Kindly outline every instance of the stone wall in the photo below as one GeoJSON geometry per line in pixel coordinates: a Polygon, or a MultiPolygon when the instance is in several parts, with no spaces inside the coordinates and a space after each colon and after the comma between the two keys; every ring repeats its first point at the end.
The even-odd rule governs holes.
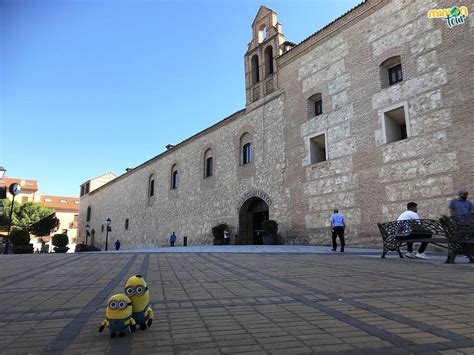
{"type": "Polygon", "coordinates": [[[233,235],[237,234],[242,198],[252,191],[261,191],[271,199],[270,218],[279,221],[281,236],[297,236],[314,244],[329,243],[329,218],[334,208],[338,208],[348,222],[348,245],[381,243],[376,223],[396,219],[410,201],[418,202],[421,217],[435,218],[447,212],[447,204],[459,186],[473,190],[474,155],[471,142],[474,130],[471,109],[474,87],[472,54],[474,50],[474,16],[470,15],[466,24],[449,28],[444,20],[427,18],[427,9],[452,7],[452,1],[387,1],[369,0],[277,59],[277,90],[247,106],[246,110],[213,126],[102,187],[81,198],[80,225],[84,234],[86,208],[92,206],[91,228],[95,230],[97,244],[104,243],[105,233],[100,229],[106,218],[112,218],[111,242],[119,237],[124,248],[166,245],[169,234],[175,230],[180,245],[183,236],[189,236],[189,244],[211,244],[211,227],[219,223],[229,223],[233,235]],[[401,106],[407,121],[408,138],[386,144],[384,113],[401,106]],[[382,63],[394,56],[400,56],[404,80],[386,88],[382,63]],[[310,158],[310,138],[325,133],[327,148],[327,161],[313,164],[310,158]],[[240,138],[244,132],[252,137],[253,164],[239,166],[240,138]],[[318,93],[322,94],[323,114],[313,117],[308,114],[308,99],[318,93]],[[204,152],[212,149],[214,176],[204,179],[204,152]],[[180,174],[180,187],[176,190],[170,189],[171,169],[175,163],[180,174]],[[155,180],[155,199],[148,199],[148,182],[152,173],[155,180]],[[130,230],[123,228],[128,217],[130,230]]]}
{"type": "Polygon", "coordinates": [[[410,201],[417,201],[421,217],[434,218],[447,213],[447,204],[458,186],[473,187],[472,175],[472,148],[460,143],[460,139],[472,140],[473,124],[465,104],[473,98],[473,79],[466,74],[474,68],[474,62],[466,57],[473,52],[472,23],[449,28],[443,19],[427,19],[427,11],[431,8],[450,8],[453,2],[407,1],[398,0],[390,2],[367,1],[364,10],[372,8],[373,14],[355,23],[350,23],[328,36],[313,36],[304,45],[307,49],[290,60],[284,56],[280,59],[280,84],[285,93],[285,111],[289,121],[286,133],[289,181],[302,181],[301,185],[290,185],[290,210],[295,234],[307,233],[311,243],[329,243],[328,220],[334,208],[338,208],[347,218],[349,244],[369,244],[380,241],[376,222],[396,219],[410,201]],[[400,106],[406,107],[409,135],[407,139],[388,144],[384,143],[382,120],[386,111],[400,106]],[[386,88],[382,87],[380,64],[392,56],[401,56],[404,80],[386,88]],[[309,138],[320,133],[326,134],[328,161],[314,164],[310,163],[309,138]],[[307,115],[307,99],[316,93],[322,93],[323,114],[312,118],[307,115]],[[471,172],[470,179],[465,167],[471,172]]]}
{"type": "Polygon", "coordinates": [[[92,212],[89,224],[91,229],[95,229],[95,244],[101,246],[105,243],[105,231],[101,233],[101,226],[108,217],[112,220],[112,230],[109,234],[109,248],[117,238],[121,240],[124,248],[150,247],[166,245],[168,237],[174,230],[178,237],[178,245],[182,243],[182,236],[188,236],[188,244],[212,244],[211,228],[221,222],[231,225],[233,237],[237,232],[240,204],[240,200],[248,191],[255,190],[262,191],[270,197],[272,202],[269,208],[270,218],[277,220],[284,235],[289,228],[289,215],[286,202],[289,197],[284,181],[286,167],[285,156],[283,102],[282,95],[275,95],[255,109],[223,124],[173,148],[168,152],[133,170],[81,199],[80,225],[85,225],[87,207],[91,206],[92,212]],[[252,136],[252,163],[244,166],[239,165],[239,145],[240,137],[247,132],[252,136]],[[204,178],[204,154],[207,149],[212,149],[214,173],[211,177],[204,178]],[[171,169],[176,163],[180,178],[179,188],[171,190],[171,169]],[[148,180],[153,173],[155,181],[155,198],[150,201],[148,197],[148,180]],[[129,229],[125,231],[125,221],[129,218],[129,229]]]}

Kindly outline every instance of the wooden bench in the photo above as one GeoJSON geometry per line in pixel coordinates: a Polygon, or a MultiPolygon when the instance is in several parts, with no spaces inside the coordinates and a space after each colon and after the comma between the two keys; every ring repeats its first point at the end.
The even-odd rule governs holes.
{"type": "Polygon", "coordinates": [[[439,220],[445,230],[449,240],[448,249],[448,257],[446,261],[448,263],[454,263],[457,255],[466,255],[469,259],[470,263],[474,263],[474,212],[460,216],[448,217],[444,216],[439,220]]]}
{"type": "Polygon", "coordinates": [[[401,259],[403,257],[400,248],[410,242],[427,242],[444,248],[448,248],[449,240],[445,229],[439,220],[427,219],[421,219],[419,220],[407,220],[386,222],[377,224],[383,239],[383,252],[381,257],[384,258],[388,251],[396,251],[401,259]]]}

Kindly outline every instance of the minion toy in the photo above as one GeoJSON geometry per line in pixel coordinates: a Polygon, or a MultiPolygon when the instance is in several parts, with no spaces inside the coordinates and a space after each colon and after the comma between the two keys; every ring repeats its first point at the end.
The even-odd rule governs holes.
{"type": "Polygon", "coordinates": [[[136,330],[136,323],[132,316],[132,302],[129,297],[124,294],[116,294],[109,298],[106,310],[106,319],[102,323],[99,329],[99,333],[103,331],[105,327],[108,327],[110,331],[110,338],[116,338],[117,334],[121,337],[125,336],[125,332],[129,330],[133,332],[136,330]]]}
{"type": "Polygon", "coordinates": [[[125,289],[125,294],[131,299],[132,303],[133,310],[132,317],[142,330],[146,329],[151,326],[154,314],[149,304],[149,293],[146,281],[144,279],[141,275],[136,275],[129,278],[126,284],[125,289]]]}

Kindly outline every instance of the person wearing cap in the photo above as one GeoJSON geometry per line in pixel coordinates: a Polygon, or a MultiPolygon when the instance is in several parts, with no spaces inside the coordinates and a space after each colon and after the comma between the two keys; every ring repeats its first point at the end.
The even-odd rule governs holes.
{"type": "Polygon", "coordinates": [[[468,191],[463,188],[461,188],[457,190],[458,197],[455,198],[451,200],[448,207],[450,216],[458,216],[463,215],[469,213],[473,211],[472,206],[472,202],[468,200],[467,199],[468,195],[468,191]]]}

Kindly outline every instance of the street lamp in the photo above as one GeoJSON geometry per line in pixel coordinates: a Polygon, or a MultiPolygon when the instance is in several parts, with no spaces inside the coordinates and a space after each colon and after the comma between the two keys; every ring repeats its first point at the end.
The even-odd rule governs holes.
{"type": "Polygon", "coordinates": [[[106,236],[105,247],[105,251],[109,250],[108,249],[108,232],[112,230],[110,226],[111,225],[111,221],[110,218],[107,218],[106,223],[107,227],[106,228],[106,236]]]}
{"type": "Polygon", "coordinates": [[[86,224],[86,236],[85,243],[87,246],[88,242],[88,236],[90,236],[90,228],[89,224],[86,224]]]}
{"type": "Polygon", "coordinates": [[[12,200],[10,213],[8,229],[8,236],[5,245],[4,254],[8,254],[9,252],[9,243],[10,235],[12,220],[13,211],[15,196],[20,193],[21,189],[20,184],[16,183],[14,183],[9,186],[9,192],[13,195],[12,200]]]}

